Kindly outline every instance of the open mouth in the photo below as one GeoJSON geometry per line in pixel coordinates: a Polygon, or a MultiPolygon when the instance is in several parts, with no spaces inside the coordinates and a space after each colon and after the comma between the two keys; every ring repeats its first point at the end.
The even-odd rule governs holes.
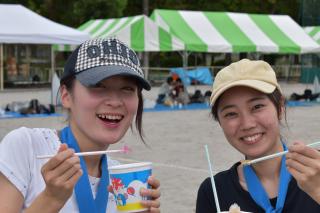
{"type": "Polygon", "coordinates": [[[123,115],[107,114],[97,114],[97,117],[101,120],[105,122],[117,124],[115,123],[119,123],[124,117],[123,115]]]}
{"type": "Polygon", "coordinates": [[[261,139],[262,135],[263,135],[262,133],[258,133],[258,134],[251,135],[249,136],[241,137],[241,140],[245,142],[246,143],[247,143],[251,144],[256,142],[261,139]]]}

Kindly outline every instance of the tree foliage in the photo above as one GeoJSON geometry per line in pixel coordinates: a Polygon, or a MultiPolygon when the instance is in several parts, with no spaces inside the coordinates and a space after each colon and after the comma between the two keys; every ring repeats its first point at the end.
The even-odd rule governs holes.
{"type": "MultiPolygon", "coordinates": [[[[106,18],[113,18],[127,16],[139,15],[143,13],[143,0],[59,0],[0,0],[1,3],[16,3],[21,4],[46,17],[52,20],[69,26],[76,27],[91,19],[106,18]]],[[[149,15],[155,9],[195,10],[200,11],[219,11],[240,12],[266,14],[286,14],[291,16],[295,20],[300,23],[300,7],[304,1],[316,1],[314,0],[231,0],[217,0],[213,1],[207,0],[179,0],[175,1],[169,0],[148,0],[149,15]]]]}

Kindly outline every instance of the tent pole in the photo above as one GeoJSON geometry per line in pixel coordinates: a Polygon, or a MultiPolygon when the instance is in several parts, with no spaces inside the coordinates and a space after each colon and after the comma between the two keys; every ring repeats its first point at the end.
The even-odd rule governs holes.
{"type": "Polygon", "coordinates": [[[48,79],[51,84],[51,104],[55,104],[53,102],[53,97],[52,86],[55,67],[55,54],[54,49],[52,44],[51,47],[51,68],[49,74],[49,79],[48,79]]]}
{"type": "Polygon", "coordinates": [[[188,57],[190,53],[188,53],[188,52],[184,50],[185,51],[179,51],[179,53],[182,57],[182,64],[184,68],[187,68],[188,64],[188,57]]]}
{"type": "Polygon", "coordinates": [[[143,52],[143,60],[144,74],[146,79],[148,79],[149,75],[148,77],[149,73],[149,53],[147,52],[143,52]]]}
{"type": "Polygon", "coordinates": [[[0,44],[0,90],[3,91],[4,87],[4,74],[3,63],[4,65],[3,60],[3,44],[0,44]]]}

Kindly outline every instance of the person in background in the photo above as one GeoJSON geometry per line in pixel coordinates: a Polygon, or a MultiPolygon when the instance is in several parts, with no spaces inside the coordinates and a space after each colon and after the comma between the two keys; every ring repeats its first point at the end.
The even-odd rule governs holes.
{"type": "Polygon", "coordinates": [[[156,102],[159,104],[163,104],[166,100],[167,99],[171,99],[171,95],[173,82],[173,78],[171,77],[167,77],[166,81],[163,83],[159,89],[158,96],[156,102]]]}
{"type": "Polygon", "coordinates": [[[181,79],[179,77],[174,83],[174,87],[172,93],[173,100],[176,106],[177,105],[185,105],[189,103],[190,101],[189,93],[188,92],[181,79]]]}
{"type": "MultiPolygon", "coordinates": [[[[62,213],[79,212],[98,212],[117,213],[115,197],[108,191],[109,185],[108,167],[120,163],[105,155],[98,155],[82,157],[75,156],[75,152],[85,152],[106,150],[111,145],[119,142],[133,122],[134,122],[142,140],[142,120],[143,104],[142,89],[150,90],[150,85],[144,78],[138,58],[133,50],[120,41],[114,38],[108,39],[95,39],[89,40],[80,45],[72,54],[66,63],[60,86],[62,106],[68,110],[68,126],[60,130],[44,128],[30,128],[22,127],[12,131],[5,136],[0,144],[0,212],[58,212],[62,213]],[[37,159],[38,155],[55,155],[49,159],[37,159]]],[[[152,198],[141,202],[148,208],[148,212],[158,213],[160,204],[159,180],[152,176],[147,180],[152,188],[141,190],[140,195],[152,198]]]]}
{"type": "MultiPolygon", "coordinates": [[[[246,160],[250,160],[287,150],[288,154],[281,157],[273,158],[250,165],[239,162],[235,163],[230,169],[218,173],[214,177],[220,207],[222,211],[227,211],[231,205],[235,203],[239,205],[242,211],[260,213],[258,212],[297,213],[304,212],[313,213],[320,212],[320,153],[315,149],[307,146],[301,142],[295,142],[288,148],[287,143],[280,133],[281,121],[286,121],[285,104],[285,99],[276,78],[275,72],[269,64],[263,61],[254,61],[243,59],[228,66],[218,72],[214,82],[210,101],[212,115],[218,122],[223,131],[226,138],[230,145],[243,154],[246,160]]],[[[208,213],[217,212],[210,178],[206,178],[199,187],[196,206],[196,213],[208,213]]]]}
{"type": "Polygon", "coordinates": [[[202,94],[201,90],[196,90],[194,94],[190,97],[190,103],[204,103],[205,99],[204,95],[202,94]]]}
{"type": "Polygon", "coordinates": [[[292,93],[289,100],[296,101],[304,100],[305,101],[315,101],[320,97],[320,93],[312,93],[312,90],[308,89],[305,89],[303,94],[301,95],[297,93],[292,93]]]}

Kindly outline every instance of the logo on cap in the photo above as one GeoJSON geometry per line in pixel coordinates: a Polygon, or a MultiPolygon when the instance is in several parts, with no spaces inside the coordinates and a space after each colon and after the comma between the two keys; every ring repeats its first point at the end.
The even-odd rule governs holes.
{"type": "Polygon", "coordinates": [[[79,51],[75,68],[76,73],[81,72],[88,69],[99,66],[108,66],[113,65],[126,66],[130,68],[138,74],[143,77],[143,73],[139,66],[140,66],[138,57],[132,50],[123,43],[116,39],[97,39],[93,40],[89,40],[82,44],[79,51]]]}

